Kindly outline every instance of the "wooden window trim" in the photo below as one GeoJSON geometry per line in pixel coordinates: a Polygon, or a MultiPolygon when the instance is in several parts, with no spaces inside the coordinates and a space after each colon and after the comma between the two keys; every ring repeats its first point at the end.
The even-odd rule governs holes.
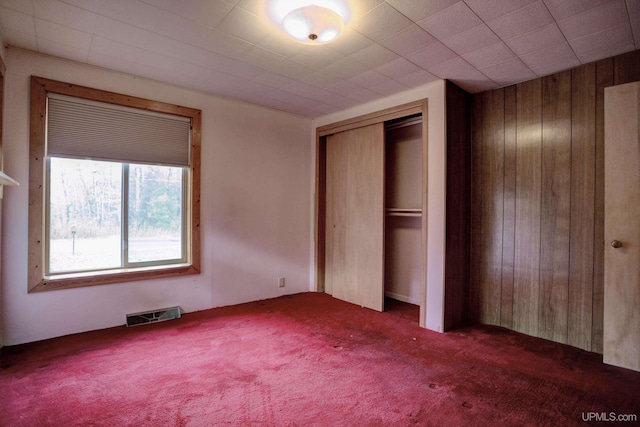
{"type": "Polygon", "coordinates": [[[30,83],[30,137],[29,160],[29,215],[28,224],[29,230],[28,253],[28,293],[89,286],[187,275],[200,273],[200,190],[201,110],[150,100],[32,76],[30,83]],[[104,273],[71,275],[63,278],[47,278],[44,273],[45,249],[45,198],[46,130],[46,101],[47,93],[54,93],[136,108],[191,118],[190,157],[191,190],[189,196],[190,215],[187,219],[190,236],[187,248],[189,263],[158,268],[141,268],[104,273]]]}

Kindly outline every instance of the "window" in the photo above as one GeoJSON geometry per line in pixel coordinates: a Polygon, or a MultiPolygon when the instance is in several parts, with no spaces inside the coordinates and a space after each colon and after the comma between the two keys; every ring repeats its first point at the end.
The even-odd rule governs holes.
{"type": "Polygon", "coordinates": [[[29,207],[29,292],[199,273],[199,203],[200,111],[40,78],[32,76],[31,85],[30,183],[29,207]]]}

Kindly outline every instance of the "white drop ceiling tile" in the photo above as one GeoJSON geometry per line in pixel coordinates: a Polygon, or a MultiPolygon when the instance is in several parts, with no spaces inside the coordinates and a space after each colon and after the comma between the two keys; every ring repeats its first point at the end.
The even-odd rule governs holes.
{"type": "Polygon", "coordinates": [[[531,4],[539,0],[465,0],[465,3],[481,18],[486,22],[515,11],[531,4]]]}
{"type": "Polygon", "coordinates": [[[443,79],[449,79],[453,80],[457,79],[474,80],[487,80],[487,77],[467,62],[461,57],[457,57],[449,61],[442,63],[428,69],[429,72],[443,79]]]}
{"type": "Polygon", "coordinates": [[[461,55],[492,45],[500,41],[500,39],[489,27],[484,24],[481,24],[463,32],[442,40],[442,43],[458,54],[461,55]]]}
{"type": "Polygon", "coordinates": [[[590,9],[584,12],[566,19],[558,22],[559,26],[566,38],[570,41],[579,38],[627,23],[629,19],[624,1],[610,1],[597,8],[590,9]]]}
{"type": "Polygon", "coordinates": [[[632,31],[633,31],[635,47],[636,49],[640,49],[640,18],[636,20],[631,22],[632,31]]]}
{"type": "Polygon", "coordinates": [[[36,34],[34,17],[30,15],[10,9],[0,7],[0,28],[16,31],[35,36],[36,34]]]}
{"type": "Polygon", "coordinates": [[[198,0],[181,1],[163,0],[155,5],[172,13],[210,27],[214,27],[220,23],[233,8],[233,4],[224,1],[198,0]]]}
{"type": "Polygon", "coordinates": [[[515,58],[505,62],[485,68],[479,70],[484,74],[484,75],[497,82],[497,81],[506,77],[525,74],[529,72],[533,74],[527,66],[519,58],[515,58]]]}
{"type": "MultiPolygon", "coordinates": [[[[626,0],[626,6],[628,10],[629,15],[632,21],[640,19],[640,1],[636,0],[626,0]]],[[[600,1],[604,1],[606,0],[602,0],[600,1]]]]}
{"type": "Polygon", "coordinates": [[[491,90],[499,88],[498,84],[490,80],[472,80],[474,79],[467,80],[463,80],[459,79],[453,81],[454,83],[464,90],[470,93],[477,93],[491,90]]]}
{"type": "Polygon", "coordinates": [[[70,46],[76,46],[81,52],[86,50],[87,54],[91,41],[92,35],[88,33],[36,18],[35,22],[36,28],[36,35],[39,44],[41,40],[49,40],[58,44],[70,46]]]}
{"type": "Polygon", "coordinates": [[[326,88],[326,90],[337,95],[346,96],[344,97],[349,97],[350,94],[355,93],[363,89],[362,86],[350,81],[344,80],[337,83],[326,88]]]}
{"type": "Polygon", "coordinates": [[[86,62],[89,52],[89,43],[77,43],[76,39],[73,44],[66,44],[48,39],[42,39],[38,37],[37,42],[39,52],[54,56],[73,60],[79,62],[86,62]]]}
{"type": "Polygon", "coordinates": [[[248,50],[240,59],[242,61],[263,69],[268,70],[274,69],[285,62],[287,58],[274,52],[269,51],[260,47],[256,46],[248,50]]]}
{"type": "Polygon", "coordinates": [[[318,115],[325,115],[335,111],[335,107],[319,102],[310,106],[311,111],[317,114],[318,115]]]}
{"type": "Polygon", "coordinates": [[[459,2],[425,19],[419,21],[418,25],[423,28],[436,37],[441,40],[465,31],[475,26],[482,24],[481,19],[463,2],[459,2]]]}
{"type": "Polygon", "coordinates": [[[510,39],[506,41],[507,45],[518,55],[524,55],[558,45],[566,41],[565,40],[564,36],[555,22],[551,24],[535,30],[523,35],[510,39]]]}
{"type": "Polygon", "coordinates": [[[439,78],[425,70],[421,69],[415,72],[397,79],[400,82],[410,87],[418,87],[423,85],[434,81],[439,80],[439,78]]]}
{"type": "Polygon", "coordinates": [[[510,39],[527,33],[550,24],[554,22],[553,18],[548,11],[544,4],[539,1],[520,9],[487,22],[488,26],[499,36],[504,40],[510,39]]]}
{"type": "Polygon", "coordinates": [[[25,14],[30,15],[34,15],[34,9],[32,0],[0,0],[0,8],[4,8],[19,12],[25,14]]]}
{"type": "Polygon", "coordinates": [[[92,32],[95,27],[96,18],[96,14],[92,12],[67,4],[57,0],[34,0],[35,13],[35,17],[56,23],[64,26],[87,32],[92,32]]]}
{"type": "Polygon", "coordinates": [[[61,0],[65,3],[87,10],[96,13],[100,12],[102,0],[61,0]]]}
{"type": "Polygon", "coordinates": [[[390,78],[374,70],[370,70],[355,76],[348,80],[362,87],[372,87],[382,83],[390,78]]]}
{"type": "Polygon", "coordinates": [[[149,37],[152,33],[150,31],[137,27],[103,16],[97,16],[94,35],[123,43],[129,45],[139,47],[144,47],[149,37]]]}
{"type": "Polygon", "coordinates": [[[155,80],[160,81],[167,82],[171,82],[179,78],[176,74],[169,71],[165,69],[161,69],[147,64],[140,61],[137,61],[132,65],[131,70],[131,74],[155,80]]]}
{"type": "Polygon", "coordinates": [[[242,86],[248,83],[247,81],[236,76],[235,76],[220,72],[214,73],[213,77],[211,70],[199,70],[201,71],[193,74],[193,76],[196,80],[209,81],[214,85],[216,93],[231,93],[234,89],[242,86]]]}
{"type": "Polygon", "coordinates": [[[528,69],[521,73],[505,77],[498,79],[493,79],[498,86],[503,87],[513,85],[522,82],[530,80],[535,78],[538,76],[532,71],[528,69]]]}
{"type": "Polygon", "coordinates": [[[283,87],[283,90],[301,96],[308,98],[311,98],[322,89],[320,89],[314,86],[298,81],[297,81],[283,87]]]}
{"type": "Polygon", "coordinates": [[[18,31],[7,29],[2,29],[2,38],[5,44],[21,48],[30,50],[37,51],[37,43],[36,38],[34,34],[29,34],[18,31]]]}
{"type": "MultiPolygon", "coordinates": [[[[611,3],[612,0],[544,0],[547,7],[557,21],[576,15],[585,11],[602,5],[606,3],[611,3]]],[[[625,1],[623,0],[613,0],[615,1],[625,1]]]]}
{"type": "Polygon", "coordinates": [[[408,60],[423,68],[427,69],[457,57],[458,55],[443,44],[439,42],[436,42],[417,52],[412,54],[407,57],[408,60]]]}
{"type": "Polygon", "coordinates": [[[398,80],[398,78],[411,74],[422,69],[420,67],[404,58],[399,58],[397,59],[382,65],[375,68],[375,70],[386,76],[393,78],[394,80],[398,80]]]}
{"type": "Polygon", "coordinates": [[[255,78],[253,81],[261,85],[273,88],[282,88],[286,86],[290,85],[296,82],[295,80],[273,72],[267,72],[255,78]]]}
{"type": "Polygon", "coordinates": [[[349,3],[351,15],[349,24],[353,22],[369,12],[380,5],[385,0],[359,0],[355,2],[353,1],[347,2],[349,3]]]}
{"type": "Polygon", "coordinates": [[[532,69],[538,77],[549,75],[557,72],[562,71],[573,68],[580,65],[580,63],[577,58],[572,59],[568,59],[554,63],[546,64],[532,69]]]}
{"type": "Polygon", "coordinates": [[[384,2],[357,20],[352,24],[352,28],[374,41],[381,41],[395,34],[412,25],[412,21],[385,2],[384,2]]]}
{"type": "Polygon", "coordinates": [[[583,64],[614,56],[634,50],[633,46],[630,50],[629,45],[620,44],[622,45],[616,45],[604,50],[594,51],[585,55],[578,57],[579,61],[583,64]]]}
{"type": "Polygon", "coordinates": [[[159,34],[151,34],[144,49],[184,61],[188,63],[212,69],[218,69],[220,66],[220,61],[229,59],[218,54],[185,43],[159,34]]]}
{"type": "Polygon", "coordinates": [[[273,71],[280,74],[293,79],[301,79],[317,70],[292,60],[288,60],[281,64],[277,67],[273,69],[273,71]]]}
{"type": "Polygon", "coordinates": [[[339,37],[326,46],[330,49],[334,50],[344,55],[350,55],[368,46],[374,42],[372,40],[352,29],[347,27],[339,37]]]}
{"type": "Polygon", "coordinates": [[[416,24],[414,24],[379,43],[388,49],[400,55],[408,55],[422,49],[428,45],[433,43],[437,40],[416,24]]]}
{"type": "Polygon", "coordinates": [[[516,57],[516,55],[502,42],[500,42],[479,50],[467,54],[463,56],[465,60],[478,69],[487,67],[505,62],[516,57]]]}
{"type": "Polygon", "coordinates": [[[364,88],[360,89],[362,90],[349,94],[349,98],[354,100],[360,103],[364,103],[373,101],[382,97],[380,93],[364,88]]]}
{"type": "Polygon", "coordinates": [[[332,97],[324,102],[328,103],[326,104],[332,105],[340,110],[349,108],[355,106],[359,104],[359,102],[347,97],[342,96],[330,93],[332,92],[325,91],[328,95],[332,95],[332,97]]]}
{"type": "Polygon", "coordinates": [[[616,55],[612,52],[617,51],[620,53],[627,51],[634,50],[635,45],[632,31],[628,22],[623,24],[606,30],[577,39],[569,41],[570,46],[578,57],[583,57],[598,52],[602,52],[606,51],[611,52],[610,56],[616,55]]]}
{"type": "Polygon", "coordinates": [[[145,50],[139,56],[134,64],[134,68],[139,68],[140,65],[146,66],[171,73],[176,74],[175,70],[178,68],[178,64],[180,60],[163,54],[145,50]]]}
{"type": "Polygon", "coordinates": [[[259,46],[287,57],[291,57],[303,50],[307,46],[299,42],[286,34],[283,31],[275,30],[268,35],[258,43],[259,46]]]}
{"type": "Polygon", "coordinates": [[[144,3],[136,0],[104,0],[99,14],[131,25],[149,30],[153,30],[163,13],[162,9],[144,3]]]}
{"type": "Polygon", "coordinates": [[[336,83],[342,79],[336,76],[336,75],[325,70],[320,70],[304,77],[300,81],[311,85],[321,89],[324,89],[329,86],[336,83]]]}
{"type": "Polygon", "coordinates": [[[90,58],[97,55],[101,57],[108,56],[114,58],[118,58],[126,62],[133,63],[143,53],[143,49],[111,40],[96,36],[94,36],[91,43],[90,52],[90,58]]]}
{"type": "Polygon", "coordinates": [[[415,22],[419,21],[426,18],[459,2],[459,0],[433,0],[427,1],[405,0],[387,0],[387,2],[396,9],[415,22]]]}
{"type": "Polygon", "coordinates": [[[550,64],[563,63],[569,63],[579,65],[577,58],[569,45],[565,42],[552,48],[545,50],[522,56],[521,59],[533,70],[537,73],[536,69],[544,67],[550,64]]]}
{"type": "Polygon", "coordinates": [[[382,46],[377,44],[373,44],[347,57],[348,60],[354,61],[371,68],[393,61],[399,58],[398,55],[382,46]]]}
{"type": "Polygon", "coordinates": [[[387,79],[387,80],[371,88],[374,91],[384,96],[389,96],[409,89],[409,87],[399,82],[392,79],[387,79]]]}
{"type": "Polygon", "coordinates": [[[91,50],[89,53],[87,61],[88,64],[100,67],[111,70],[119,71],[125,73],[131,73],[131,69],[133,64],[133,60],[127,60],[120,56],[115,56],[101,53],[91,50]]]}
{"type": "Polygon", "coordinates": [[[345,56],[336,51],[333,51],[323,46],[319,46],[303,45],[303,49],[291,57],[291,59],[314,68],[317,69],[321,69],[344,57],[345,56]]]}
{"type": "Polygon", "coordinates": [[[213,57],[212,61],[214,64],[212,68],[218,71],[245,79],[252,80],[265,73],[266,70],[253,66],[239,60],[238,60],[214,53],[212,53],[213,57]]]}
{"type": "Polygon", "coordinates": [[[242,57],[246,52],[254,46],[254,45],[246,41],[218,30],[214,30],[209,34],[206,45],[202,47],[208,50],[228,57],[237,59],[242,57]]]}
{"type": "Polygon", "coordinates": [[[324,73],[344,79],[348,79],[368,70],[370,68],[353,60],[349,57],[345,57],[322,69],[324,73]]]}
{"type": "Polygon", "coordinates": [[[275,30],[273,26],[268,19],[259,17],[240,8],[234,7],[231,11],[216,28],[222,31],[252,43],[258,43],[268,35],[275,30]]]}
{"type": "Polygon", "coordinates": [[[172,38],[194,46],[208,47],[208,37],[213,30],[213,28],[198,23],[194,21],[174,14],[169,12],[163,12],[155,28],[155,32],[165,35],[172,38]]]}
{"type": "MultiPolygon", "coordinates": [[[[268,13],[267,6],[268,1],[260,0],[240,0],[236,2],[236,6],[248,11],[256,15],[266,14],[268,13]]],[[[203,0],[206,1],[211,1],[209,0],[203,0]]]]}

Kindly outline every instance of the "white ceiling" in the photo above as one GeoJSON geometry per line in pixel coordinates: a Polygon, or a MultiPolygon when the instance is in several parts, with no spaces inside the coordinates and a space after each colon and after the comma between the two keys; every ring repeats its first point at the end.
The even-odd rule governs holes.
{"type": "Polygon", "coordinates": [[[640,0],[348,0],[352,9],[352,17],[344,34],[334,42],[323,46],[307,46],[290,39],[272,24],[265,11],[266,0],[0,0],[0,33],[5,44],[229,97],[309,117],[316,117],[413,88],[438,79],[449,79],[472,93],[497,88],[640,48],[640,0]]]}

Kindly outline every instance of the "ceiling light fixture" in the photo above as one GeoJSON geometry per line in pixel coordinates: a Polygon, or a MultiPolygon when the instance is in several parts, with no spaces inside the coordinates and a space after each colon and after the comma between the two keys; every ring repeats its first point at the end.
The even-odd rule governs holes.
{"type": "Polygon", "coordinates": [[[284,0],[270,0],[269,5],[269,13],[272,19],[292,37],[302,43],[316,45],[328,43],[339,36],[350,16],[349,6],[342,0],[302,0],[298,1],[284,0]]]}

